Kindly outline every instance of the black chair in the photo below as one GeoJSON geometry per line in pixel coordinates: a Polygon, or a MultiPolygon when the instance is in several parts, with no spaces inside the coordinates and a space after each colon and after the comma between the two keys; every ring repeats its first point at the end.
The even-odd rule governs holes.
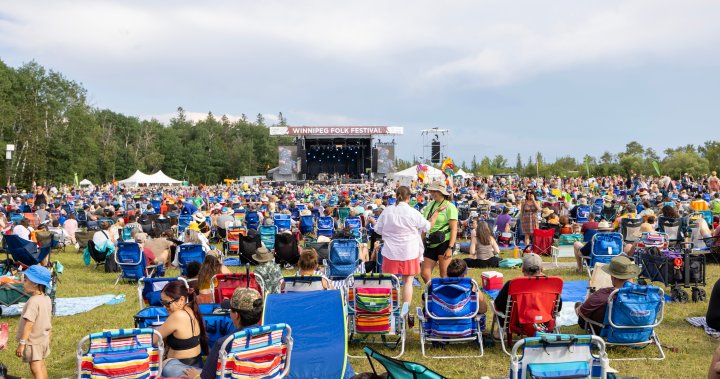
{"type": "Polygon", "coordinates": [[[669,218],[662,216],[658,219],[659,231],[667,234],[670,242],[676,244],[683,241],[684,237],[683,228],[683,218],[669,218]]]}
{"type": "Polygon", "coordinates": [[[642,219],[622,218],[620,222],[620,230],[624,241],[628,243],[636,242],[639,238],[639,231],[643,221],[642,219]]]}
{"type": "Polygon", "coordinates": [[[299,259],[299,255],[297,239],[291,233],[281,233],[276,236],[275,245],[275,261],[280,264],[287,265],[296,265],[299,259]]]}

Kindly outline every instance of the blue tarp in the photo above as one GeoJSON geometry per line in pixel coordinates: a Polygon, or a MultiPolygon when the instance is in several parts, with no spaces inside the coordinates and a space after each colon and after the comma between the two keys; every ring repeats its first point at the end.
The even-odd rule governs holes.
{"type": "Polygon", "coordinates": [[[345,311],[340,290],[326,290],[327,291],[300,292],[268,295],[265,302],[263,325],[285,323],[291,326],[293,342],[289,378],[302,379],[310,378],[319,379],[344,379],[354,376],[354,372],[350,367],[346,357],[347,349],[347,336],[345,311]]]}

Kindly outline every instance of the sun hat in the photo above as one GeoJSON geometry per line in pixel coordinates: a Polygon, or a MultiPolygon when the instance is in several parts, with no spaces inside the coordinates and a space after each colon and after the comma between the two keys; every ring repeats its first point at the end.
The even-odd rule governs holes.
{"type": "Polygon", "coordinates": [[[237,310],[244,311],[250,311],[254,309],[254,302],[261,299],[260,293],[256,290],[252,288],[243,287],[239,287],[234,290],[232,297],[230,301],[230,307],[237,310]]]}
{"type": "Polygon", "coordinates": [[[606,202],[612,202],[613,199],[612,198],[610,195],[606,195],[603,197],[603,201],[606,202]]]}
{"type": "Polygon", "coordinates": [[[221,211],[224,214],[232,214],[232,210],[231,209],[227,207],[223,207],[221,211]]]}
{"type": "Polygon", "coordinates": [[[316,242],[319,243],[331,242],[331,239],[328,237],[323,235],[318,237],[316,242]]]}
{"type": "Polygon", "coordinates": [[[554,213],[554,211],[548,208],[543,208],[542,211],[542,216],[543,218],[547,218],[549,216],[554,213]]]}
{"type": "Polygon", "coordinates": [[[193,220],[199,224],[205,221],[205,217],[201,212],[197,212],[192,215],[193,220]]]}
{"type": "Polygon", "coordinates": [[[274,255],[265,247],[260,246],[257,250],[256,253],[252,255],[253,260],[254,260],[259,263],[269,262],[270,261],[274,260],[274,255]]]}
{"type": "Polygon", "coordinates": [[[585,197],[579,199],[579,205],[587,205],[588,203],[587,198],[583,198],[585,197]]]}
{"type": "Polygon", "coordinates": [[[598,225],[598,231],[610,231],[613,229],[612,227],[607,221],[603,220],[598,225]]]}
{"type": "Polygon", "coordinates": [[[302,209],[304,210],[300,211],[300,216],[308,216],[312,215],[312,214],[311,210],[307,209],[302,209]]]}
{"type": "Polygon", "coordinates": [[[196,222],[191,222],[187,228],[187,230],[193,230],[199,232],[200,232],[200,228],[198,223],[196,222]]]}
{"type": "Polygon", "coordinates": [[[640,273],[641,270],[639,266],[635,265],[628,257],[624,256],[617,256],[611,259],[609,264],[602,266],[601,269],[609,275],[618,279],[631,279],[637,277],[640,273]]]}
{"type": "Polygon", "coordinates": [[[140,233],[136,233],[134,237],[135,242],[138,243],[143,243],[147,240],[148,234],[142,232],[140,233]]]}
{"type": "Polygon", "coordinates": [[[48,288],[51,286],[51,275],[50,271],[46,268],[40,265],[33,265],[28,268],[24,273],[25,277],[30,281],[37,284],[42,285],[48,288]]]}
{"type": "Polygon", "coordinates": [[[428,187],[428,191],[436,191],[446,196],[449,196],[449,194],[445,185],[444,185],[440,182],[432,182],[428,187]]]}

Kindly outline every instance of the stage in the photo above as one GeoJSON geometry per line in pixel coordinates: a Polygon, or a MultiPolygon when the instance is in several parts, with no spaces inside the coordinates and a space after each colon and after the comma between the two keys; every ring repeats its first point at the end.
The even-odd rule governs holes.
{"type": "Polygon", "coordinates": [[[349,180],[362,182],[394,171],[395,151],[394,138],[392,142],[376,140],[384,136],[403,135],[403,127],[373,126],[339,126],[325,127],[292,126],[288,127],[270,127],[270,135],[289,135],[295,137],[294,145],[278,146],[279,166],[268,173],[272,180],[283,181],[320,180],[351,182],[349,180]]]}

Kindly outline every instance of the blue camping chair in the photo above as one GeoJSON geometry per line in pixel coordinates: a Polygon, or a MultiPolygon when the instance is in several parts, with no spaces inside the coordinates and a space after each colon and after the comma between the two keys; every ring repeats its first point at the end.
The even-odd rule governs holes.
{"type": "Polygon", "coordinates": [[[588,275],[591,276],[592,270],[597,262],[609,264],[612,258],[623,253],[623,248],[624,244],[622,234],[615,232],[597,232],[592,236],[591,245],[591,252],[589,257],[585,257],[587,265],[588,275]]]}
{"type": "Polygon", "coordinates": [[[362,242],[363,234],[363,230],[361,218],[357,216],[350,216],[345,219],[345,227],[349,229],[352,233],[355,238],[358,242],[362,242]]]}
{"type": "Polygon", "coordinates": [[[3,235],[3,246],[6,253],[7,257],[12,256],[12,259],[26,267],[39,264],[47,257],[48,259],[52,249],[52,243],[41,246],[32,241],[26,240],[16,235],[3,235]]]}
{"type": "Polygon", "coordinates": [[[189,225],[193,222],[192,215],[186,214],[180,214],[178,217],[178,222],[177,226],[178,232],[178,238],[181,239],[183,234],[189,225]]]}
{"type": "Polygon", "coordinates": [[[290,215],[284,214],[276,214],[273,216],[274,222],[274,224],[277,228],[278,232],[281,232],[287,230],[291,230],[291,222],[292,220],[290,215]]]}
{"type": "Polygon", "coordinates": [[[462,358],[483,357],[484,351],[482,333],[485,329],[485,315],[478,316],[479,308],[478,296],[480,286],[471,278],[434,278],[427,285],[424,292],[424,309],[417,306],[417,314],[420,321],[420,338],[422,354],[427,358],[425,346],[428,342],[454,343],[458,342],[462,343],[473,342],[477,343],[479,348],[479,354],[468,356],[432,356],[432,358],[462,358]]]}
{"type": "Polygon", "coordinates": [[[161,290],[169,283],[176,280],[184,281],[186,287],[188,287],[186,279],[181,277],[162,277],[160,278],[143,278],[138,281],[138,291],[140,310],[147,306],[156,307],[162,307],[161,298],[161,290]]]}
{"type": "Polygon", "coordinates": [[[205,258],[205,253],[201,244],[182,244],[177,247],[178,260],[182,273],[185,277],[187,274],[187,267],[189,263],[194,261],[202,264],[205,258]]]}
{"type": "Polygon", "coordinates": [[[583,223],[588,222],[589,213],[591,212],[591,207],[588,205],[579,205],[577,209],[577,216],[575,221],[578,223],[583,223]]]}
{"type": "Polygon", "coordinates": [[[262,225],[259,230],[260,238],[261,242],[264,244],[267,249],[271,251],[275,248],[275,244],[276,236],[278,231],[276,225],[262,225]]]}
{"type": "Polygon", "coordinates": [[[664,292],[661,288],[650,285],[645,286],[629,282],[626,282],[623,288],[615,289],[609,297],[604,322],[600,323],[584,318],[589,331],[604,338],[607,345],[632,346],[640,346],[655,344],[659,351],[659,358],[620,358],[611,360],[640,360],[644,359],[663,360],[665,356],[662,346],[654,329],[662,322],[665,302],[664,292]]]}
{"type": "Polygon", "coordinates": [[[567,378],[606,379],[609,364],[603,340],[597,336],[583,335],[551,334],[544,334],[540,336],[525,338],[515,343],[511,351],[510,379],[535,378],[567,378]]]}
{"type": "Polygon", "coordinates": [[[332,238],[334,234],[334,219],[329,216],[322,216],[317,218],[317,236],[326,236],[332,238]]]}
{"type": "Polygon", "coordinates": [[[222,378],[283,378],[289,375],[291,364],[291,356],[293,344],[290,325],[285,324],[268,325],[246,328],[225,339],[220,348],[220,355],[218,364],[217,377],[222,378]]]}
{"type": "Polygon", "coordinates": [[[253,229],[258,230],[260,219],[258,212],[248,212],[245,216],[245,222],[248,229],[253,229]]]}
{"type": "Polygon", "coordinates": [[[115,255],[115,260],[121,269],[121,272],[116,280],[115,285],[121,280],[130,281],[137,281],[146,277],[153,277],[156,273],[160,276],[163,274],[162,269],[162,265],[157,265],[147,266],[144,253],[140,248],[138,244],[134,242],[119,242],[115,255]]]}
{"type": "Polygon", "coordinates": [[[295,207],[290,209],[292,219],[296,221],[298,221],[300,218],[300,213],[301,209],[299,207],[295,207]]]}
{"type": "Polygon", "coordinates": [[[311,233],[314,231],[314,217],[311,215],[300,216],[300,230],[302,234],[306,234],[311,233]]]}
{"type": "Polygon", "coordinates": [[[360,268],[364,268],[364,266],[359,258],[358,242],[354,239],[337,239],[330,242],[329,255],[326,264],[326,276],[333,281],[340,281],[344,282],[346,278],[356,272],[360,268]]]}
{"type": "Polygon", "coordinates": [[[151,199],[151,205],[154,210],[156,214],[160,214],[161,210],[161,200],[157,199],[153,199],[152,201],[151,199]]]}
{"type": "Polygon", "coordinates": [[[604,202],[602,198],[598,198],[593,201],[592,210],[592,211],[596,216],[596,220],[599,220],[601,216],[604,206],[604,202]]]}

